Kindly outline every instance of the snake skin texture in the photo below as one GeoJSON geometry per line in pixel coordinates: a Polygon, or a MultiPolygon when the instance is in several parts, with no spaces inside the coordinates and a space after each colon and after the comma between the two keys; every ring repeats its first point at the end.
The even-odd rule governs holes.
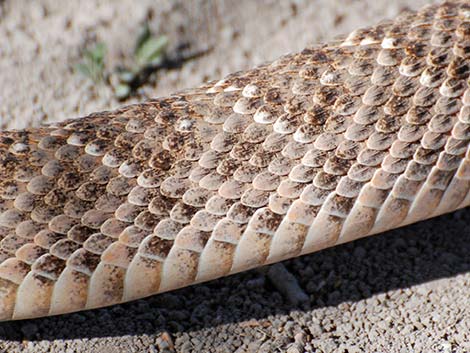
{"type": "Polygon", "coordinates": [[[39,128],[0,132],[0,320],[32,318],[106,306],[194,284],[315,251],[449,212],[470,205],[470,88],[468,82],[470,70],[470,2],[454,1],[407,13],[373,27],[358,30],[345,37],[283,57],[274,62],[164,98],[39,128]]]}

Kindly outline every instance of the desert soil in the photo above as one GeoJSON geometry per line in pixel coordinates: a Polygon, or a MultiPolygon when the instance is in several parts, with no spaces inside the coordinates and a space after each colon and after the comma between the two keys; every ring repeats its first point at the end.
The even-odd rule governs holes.
{"type": "MultiPolygon", "coordinates": [[[[278,275],[296,279],[300,292],[307,295],[305,302],[294,304],[269,278],[269,271],[252,271],[150,298],[108,308],[49,318],[0,324],[0,352],[290,352],[470,352],[470,211],[464,210],[452,214],[285,262],[278,275]]],[[[396,15],[401,10],[418,7],[430,1],[420,0],[345,0],[222,1],[123,0],[119,1],[0,0],[0,128],[21,128],[78,116],[155,96],[160,96],[273,59],[284,53],[300,50],[305,46],[396,15]],[[184,44],[192,52],[210,49],[206,54],[171,70],[162,70],[134,97],[123,103],[116,100],[109,86],[92,82],[76,73],[73,68],[80,60],[83,49],[99,41],[107,45],[106,67],[131,63],[135,38],[144,21],[149,21],[153,32],[165,34],[170,38],[169,52],[184,44]]]]}

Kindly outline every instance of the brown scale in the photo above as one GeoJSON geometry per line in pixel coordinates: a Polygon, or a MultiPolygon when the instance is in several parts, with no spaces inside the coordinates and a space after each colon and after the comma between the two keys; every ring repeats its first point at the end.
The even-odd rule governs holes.
{"type": "Polygon", "coordinates": [[[116,266],[116,267],[127,268],[138,251],[135,248],[129,247],[124,244],[120,242],[114,242],[105,250],[101,256],[101,260],[106,264],[116,266]]]}
{"type": "Polygon", "coordinates": [[[230,208],[227,213],[227,218],[237,223],[243,224],[248,223],[255,210],[254,208],[248,207],[240,202],[235,202],[230,208]]]}
{"type": "Polygon", "coordinates": [[[227,177],[216,172],[211,172],[206,175],[199,180],[199,186],[212,191],[217,191],[222,184],[227,180],[227,177]]]}
{"type": "Polygon", "coordinates": [[[184,225],[180,223],[170,219],[164,219],[159,222],[155,228],[153,233],[162,239],[173,240],[177,237],[176,236],[183,227],[184,225]]]}
{"type": "Polygon", "coordinates": [[[149,234],[148,231],[146,231],[133,225],[125,228],[122,231],[119,235],[119,241],[126,245],[126,246],[136,248],[140,245],[141,241],[149,234]]]}
{"type": "Polygon", "coordinates": [[[175,205],[170,212],[170,217],[172,220],[182,224],[186,224],[189,223],[192,218],[197,210],[197,208],[190,206],[178,201],[175,205]]]}

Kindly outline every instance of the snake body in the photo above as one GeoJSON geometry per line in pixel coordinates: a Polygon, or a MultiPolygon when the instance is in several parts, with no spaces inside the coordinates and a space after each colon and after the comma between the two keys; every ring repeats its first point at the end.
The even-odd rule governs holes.
{"type": "Polygon", "coordinates": [[[32,318],[106,306],[152,295],[312,252],[462,208],[470,204],[470,89],[467,81],[470,73],[470,4],[466,1],[454,1],[406,13],[393,20],[353,32],[347,36],[282,57],[274,62],[167,97],[38,128],[0,132],[0,320],[32,318]]]}

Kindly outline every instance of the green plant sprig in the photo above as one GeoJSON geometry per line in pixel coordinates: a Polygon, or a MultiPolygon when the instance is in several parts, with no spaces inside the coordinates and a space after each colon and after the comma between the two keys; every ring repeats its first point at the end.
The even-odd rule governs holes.
{"type": "Polygon", "coordinates": [[[104,60],[106,53],[106,47],[104,43],[97,43],[93,48],[89,49],[85,49],[83,53],[83,60],[75,66],[76,70],[96,83],[103,82],[105,81],[105,65],[104,60]]]}
{"type": "Polygon", "coordinates": [[[121,67],[116,70],[118,81],[114,88],[115,95],[118,99],[123,100],[127,98],[140,86],[147,80],[151,73],[165,62],[166,58],[166,49],[168,45],[168,38],[163,35],[157,37],[152,35],[148,24],[145,24],[137,37],[134,50],[134,64],[131,68],[121,67]]]}

